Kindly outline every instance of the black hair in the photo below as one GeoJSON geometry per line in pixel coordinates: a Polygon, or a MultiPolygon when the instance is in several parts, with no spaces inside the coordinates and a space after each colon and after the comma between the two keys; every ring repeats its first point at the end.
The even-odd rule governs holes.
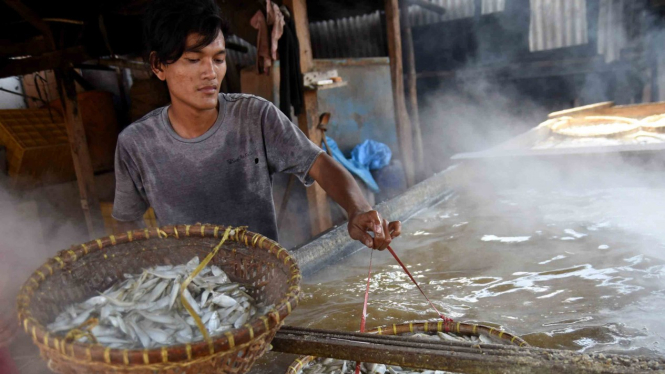
{"type": "Polygon", "coordinates": [[[229,29],[227,21],[222,17],[220,8],[214,0],[152,0],[146,10],[143,23],[144,41],[146,48],[145,58],[153,67],[161,63],[170,64],[178,60],[185,51],[188,34],[195,33],[202,35],[198,43],[192,48],[196,49],[204,47],[212,43],[221,31],[224,35],[228,35],[229,29]]]}

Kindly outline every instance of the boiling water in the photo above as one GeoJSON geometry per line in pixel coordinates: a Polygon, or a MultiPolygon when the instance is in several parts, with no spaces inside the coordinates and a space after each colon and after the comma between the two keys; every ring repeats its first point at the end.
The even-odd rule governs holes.
{"type": "MultiPolygon", "coordinates": [[[[481,195],[463,192],[405,222],[402,236],[393,242],[393,247],[441,312],[459,321],[471,321],[498,326],[522,336],[533,345],[582,351],[607,351],[663,355],[665,340],[665,196],[665,189],[617,188],[585,191],[507,190],[481,195]]],[[[286,322],[291,325],[329,329],[358,330],[371,251],[364,249],[304,281],[302,302],[286,322]]],[[[387,251],[374,251],[367,326],[374,327],[387,324],[437,319],[436,315],[387,251]]]]}

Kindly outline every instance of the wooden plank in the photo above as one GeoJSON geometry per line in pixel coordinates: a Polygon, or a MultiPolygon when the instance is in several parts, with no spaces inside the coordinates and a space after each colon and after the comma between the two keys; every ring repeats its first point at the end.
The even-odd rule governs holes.
{"type": "Polygon", "coordinates": [[[33,40],[20,43],[15,43],[8,40],[4,40],[0,41],[0,55],[4,57],[33,56],[48,52],[48,45],[43,36],[39,36],[33,40]]]}
{"type": "Polygon", "coordinates": [[[407,186],[412,187],[415,183],[415,168],[413,146],[412,128],[406,108],[404,89],[402,55],[402,48],[400,32],[400,24],[398,0],[385,0],[385,7],[388,43],[391,76],[393,96],[395,116],[400,153],[406,176],[407,186]]]}
{"type": "Polygon", "coordinates": [[[610,108],[605,109],[602,113],[604,115],[610,115],[627,117],[634,118],[639,118],[639,119],[654,115],[665,114],[665,102],[661,102],[640,104],[632,105],[626,105],[614,106],[610,108]]]}
{"type": "Polygon", "coordinates": [[[413,131],[413,145],[415,153],[415,170],[417,182],[425,179],[425,170],[426,170],[419,115],[419,111],[417,95],[417,81],[415,63],[415,57],[412,34],[408,11],[409,1],[405,0],[400,0],[400,6],[402,34],[402,39],[404,43],[404,68],[406,80],[406,101],[413,131]]]}
{"type": "Polygon", "coordinates": [[[599,114],[601,110],[614,106],[614,102],[601,102],[603,103],[598,103],[564,110],[550,113],[547,117],[551,119],[566,116],[571,116],[588,115],[599,114]]]}
{"type": "Polygon", "coordinates": [[[94,177],[93,168],[87,144],[86,136],[78,103],[76,90],[74,81],[68,68],[57,68],[54,71],[65,116],[65,122],[80,194],[81,196],[81,203],[88,231],[91,239],[98,237],[103,231],[103,222],[99,203],[94,184],[94,177]]]}
{"type": "MultiPolygon", "coordinates": [[[[301,71],[303,74],[311,71],[314,67],[308,21],[306,0],[285,0],[284,3],[290,10],[294,21],[299,42],[301,71]]],[[[307,188],[307,196],[309,211],[309,216],[311,227],[311,232],[314,237],[332,226],[332,220],[327,195],[323,189],[316,182],[312,187],[307,188]]],[[[321,131],[317,128],[318,122],[318,100],[317,91],[312,91],[304,90],[304,103],[302,112],[298,117],[298,126],[303,133],[316,145],[320,145],[322,138],[321,131]]]]}
{"type": "Polygon", "coordinates": [[[641,119],[652,115],[665,114],[665,102],[647,103],[643,104],[615,106],[613,102],[604,102],[550,113],[548,118],[556,118],[564,116],[573,116],[571,117],[588,116],[600,115],[609,116],[617,116],[641,119]]]}

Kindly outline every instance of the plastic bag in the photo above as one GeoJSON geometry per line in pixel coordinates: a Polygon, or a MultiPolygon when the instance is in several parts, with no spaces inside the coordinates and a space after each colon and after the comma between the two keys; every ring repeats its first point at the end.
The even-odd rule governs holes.
{"type": "Polygon", "coordinates": [[[360,165],[371,170],[375,170],[382,169],[390,163],[392,155],[390,148],[385,144],[372,140],[366,140],[358,145],[352,150],[351,159],[356,161],[360,165]]]}

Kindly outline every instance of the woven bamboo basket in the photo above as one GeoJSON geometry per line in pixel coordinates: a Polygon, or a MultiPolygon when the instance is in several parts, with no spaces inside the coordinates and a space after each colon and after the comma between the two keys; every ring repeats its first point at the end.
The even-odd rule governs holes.
{"type": "Polygon", "coordinates": [[[659,114],[661,115],[656,115],[645,118],[641,121],[641,128],[646,131],[652,132],[665,133],[665,114],[659,114]]]}
{"type": "Polygon", "coordinates": [[[228,331],[223,335],[213,336],[210,341],[200,341],[184,345],[166,346],[154,349],[113,349],[99,345],[65,341],[62,336],[52,335],[45,328],[67,305],[80,302],[122,280],[125,273],[139,273],[145,268],[157,265],[176,265],[185,263],[197,254],[202,260],[220,241],[226,229],[222,226],[196,224],[138,230],[85,243],[63,251],[36,270],[21,289],[18,299],[18,314],[22,327],[32,338],[53,371],[66,374],[101,373],[245,373],[267,349],[276,332],[298,302],[301,276],[296,262],[282,246],[264,236],[240,229],[234,230],[210,263],[224,270],[232,281],[250,285],[250,294],[259,302],[276,306],[267,314],[256,318],[239,328],[228,331]]]}
{"type": "Polygon", "coordinates": [[[552,132],[557,135],[565,137],[582,138],[594,137],[617,138],[625,136],[636,132],[640,130],[640,121],[630,118],[611,116],[589,116],[587,117],[562,117],[549,125],[552,132]]]}
{"type": "MultiPolygon", "coordinates": [[[[521,347],[529,345],[524,340],[517,336],[491,327],[481,325],[458,322],[449,322],[439,321],[437,322],[411,323],[389,325],[367,331],[368,334],[387,335],[405,335],[415,333],[423,333],[433,335],[439,332],[451,333],[463,336],[478,336],[482,334],[492,338],[492,340],[500,344],[512,345],[521,347]]],[[[313,356],[301,356],[294,361],[287,369],[286,374],[300,374],[302,369],[312,362],[320,358],[313,356]]]]}

